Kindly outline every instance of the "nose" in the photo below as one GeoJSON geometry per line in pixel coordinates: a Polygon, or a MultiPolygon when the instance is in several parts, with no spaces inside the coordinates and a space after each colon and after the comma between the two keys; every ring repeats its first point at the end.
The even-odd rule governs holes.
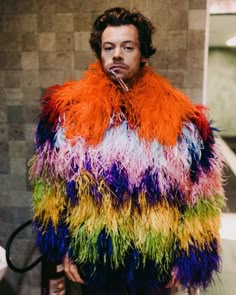
{"type": "Polygon", "coordinates": [[[123,55],[122,51],[120,47],[116,47],[114,51],[113,58],[113,60],[122,60],[123,59],[123,55]]]}

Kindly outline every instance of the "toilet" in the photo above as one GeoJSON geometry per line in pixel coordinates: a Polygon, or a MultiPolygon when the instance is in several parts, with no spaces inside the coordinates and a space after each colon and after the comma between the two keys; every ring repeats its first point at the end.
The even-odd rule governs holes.
{"type": "Polygon", "coordinates": [[[5,275],[7,271],[7,265],[6,256],[6,252],[4,248],[0,246],[0,282],[5,275]]]}

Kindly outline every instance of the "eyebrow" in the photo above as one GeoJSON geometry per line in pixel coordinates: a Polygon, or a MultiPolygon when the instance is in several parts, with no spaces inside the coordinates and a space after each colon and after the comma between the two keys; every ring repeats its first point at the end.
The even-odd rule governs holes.
{"type": "MultiPolygon", "coordinates": [[[[127,41],[122,41],[121,44],[124,44],[131,43],[138,46],[138,43],[134,41],[130,40],[125,40],[127,41]]],[[[106,41],[101,45],[115,45],[115,43],[114,42],[106,41]]]]}

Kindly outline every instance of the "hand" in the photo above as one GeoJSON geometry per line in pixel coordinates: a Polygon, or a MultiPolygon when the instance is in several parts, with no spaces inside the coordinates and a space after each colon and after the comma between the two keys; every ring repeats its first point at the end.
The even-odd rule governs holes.
{"type": "Polygon", "coordinates": [[[77,283],[83,284],[85,283],[81,277],[78,272],[77,267],[69,258],[68,255],[66,255],[63,262],[64,270],[69,280],[70,280],[77,283]]]}
{"type": "Polygon", "coordinates": [[[172,275],[170,282],[164,287],[169,288],[178,287],[180,283],[181,282],[177,279],[177,275],[178,271],[177,267],[173,267],[172,271],[171,272],[171,277],[172,275]]]}

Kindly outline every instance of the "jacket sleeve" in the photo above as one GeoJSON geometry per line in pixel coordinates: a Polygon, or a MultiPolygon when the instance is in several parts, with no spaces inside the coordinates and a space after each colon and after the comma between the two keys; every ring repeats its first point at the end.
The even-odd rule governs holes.
{"type": "Polygon", "coordinates": [[[177,236],[177,247],[174,260],[174,265],[178,270],[178,277],[182,284],[187,287],[189,285],[193,286],[207,287],[213,280],[213,274],[220,270],[221,255],[220,220],[222,210],[225,204],[225,200],[224,191],[222,186],[224,161],[220,148],[215,140],[217,130],[213,128],[211,123],[206,117],[204,113],[204,108],[199,106],[197,115],[191,123],[195,131],[194,136],[191,135],[191,131],[186,128],[185,140],[188,144],[189,178],[189,187],[190,189],[187,204],[182,213],[177,236]]]}
{"type": "Polygon", "coordinates": [[[33,221],[34,228],[36,232],[36,243],[41,253],[54,262],[60,263],[68,249],[69,242],[68,239],[68,228],[66,224],[66,216],[67,200],[65,194],[65,182],[58,173],[55,164],[55,160],[57,156],[58,147],[56,145],[56,140],[58,132],[60,128],[60,118],[59,114],[53,105],[51,95],[60,88],[59,86],[55,86],[48,89],[47,93],[42,99],[42,107],[38,125],[35,134],[35,151],[33,156],[29,162],[29,178],[32,183],[33,189],[33,194],[32,203],[34,216],[33,221]]]}

